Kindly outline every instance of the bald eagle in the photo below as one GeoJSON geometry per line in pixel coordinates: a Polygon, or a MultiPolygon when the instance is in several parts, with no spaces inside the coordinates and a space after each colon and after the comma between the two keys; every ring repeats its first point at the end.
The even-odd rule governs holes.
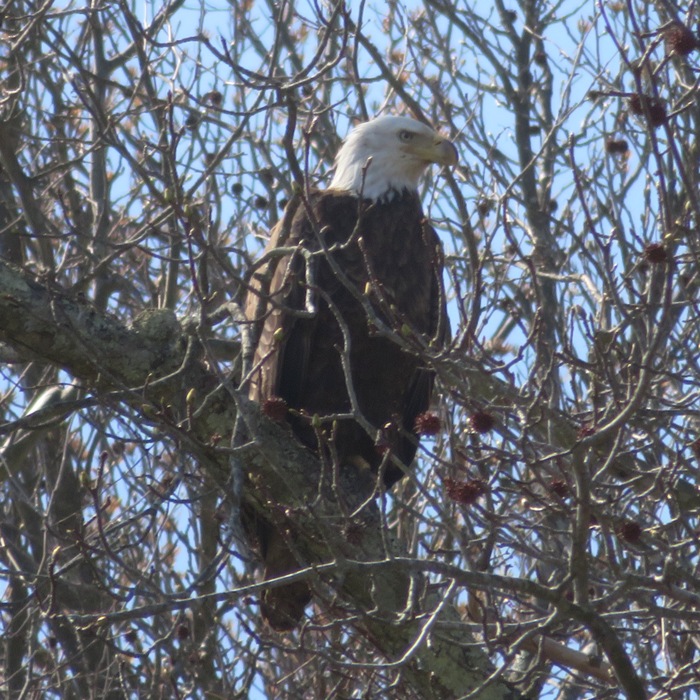
{"type": "MultiPolygon", "coordinates": [[[[456,165],[458,154],[453,144],[424,124],[404,116],[384,116],[359,125],[350,132],[337,155],[333,180],[325,191],[313,191],[285,215],[272,232],[266,252],[283,245],[296,251],[283,257],[272,257],[253,279],[246,305],[247,320],[261,324],[249,396],[260,403],[285,401],[290,411],[286,418],[299,442],[335,463],[339,469],[351,464],[381,473],[388,489],[405,474],[385,453],[389,452],[409,467],[417,449],[415,418],[429,408],[434,376],[424,365],[419,352],[421,344],[441,345],[446,338],[447,322],[442,284],[443,263],[439,239],[423,213],[417,189],[420,177],[430,164],[456,165]],[[262,280],[270,280],[268,290],[262,280]]],[[[309,587],[303,582],[265,591],[261,613],[273,628],[286,631],[297,625],[310,598],[309,587]]],[[[281,534],[264,522],[257,532],[265,567],[265,581],[300,568],[281,534]]]]}

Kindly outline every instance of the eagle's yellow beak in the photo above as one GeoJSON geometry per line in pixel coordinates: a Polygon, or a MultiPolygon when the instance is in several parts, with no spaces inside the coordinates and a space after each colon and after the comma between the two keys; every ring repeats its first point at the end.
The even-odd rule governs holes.
{"type": "Polygon", "coordinates": [[[436,154],[435,162],[442,165],[453,166],[458,163],[458,152],[454,144],[450,141],[446,139],[442,139],[434,143],[434,150],[436,154]]]}
{"type": "Polygon", "coordinates": [[[437,134],[431,136],[422,134],[417,134],[415,139],[409,144],[407,144],[406,150],[413,155],[425,162],[448,166],[455,166],[458,162],[458,153],[456,148],[452,142],[437,134]]]}

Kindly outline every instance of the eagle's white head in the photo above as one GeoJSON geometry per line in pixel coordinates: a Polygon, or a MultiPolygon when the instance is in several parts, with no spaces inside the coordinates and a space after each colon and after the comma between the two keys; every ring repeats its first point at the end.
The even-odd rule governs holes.
{"type": "Polygon", "coordinates": [[[403,116],[382,116],[357,126],[349,133],[336,157],[335,173],[329,188],[348,191],[369,199],[378,199],[394,191],[408,190],[415,191],[422,174],[431,163],[443,165],[455,165],[458,161],[457,150],[451,142],[421,122],[403,116]]]}

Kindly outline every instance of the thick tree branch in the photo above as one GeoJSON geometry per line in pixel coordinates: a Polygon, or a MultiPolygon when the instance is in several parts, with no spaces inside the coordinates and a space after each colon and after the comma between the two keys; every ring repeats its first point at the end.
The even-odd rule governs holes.
{"type": "MultiPolygon", "coordinates": [[[[254,440],[235,451],[250,476],[246,499],[253,509],[293,526],[299,552],[313,562],[334,561],[334,583],[359,610],[375,610],[355,623],[367,631],[379,649],[402,668],[403,677],[426,698],[457,697],[480,686],[491,673],[487,655],[469,640],[431,636],[433,618],[459,623],[457,612],[434,596],[428,596],[429,608],[417,617],[403,615],[410,578],[405,566],[381,566],[374,577],[348,563],[352,560],[382,561],[401,554],[393,543],[388,552],[379,511],[372,495],[375,486],[368,474],[342,475],[346,483],[334,484],[315,457],[296,443],[287,430],[263,417],[254,403],[223,389],[218,378],[187,354],[187,339],[173,315],[164,311],[143,315],[131,328],[91,308],[87,303],[33,281],[6,264],[0,262],[0,340],[40,360],[62,367],[98,395],[102,393],[141,409],[145,403],[184,405],[183,394],[188,387],[199,387],[207,398],[205,409],[196,409],[190,418],[164,427],[190,433],[190,446],[198,458],[203,448],[209,457],[201,466],[221,485],[229,460],[229,451],[204,448],[216,433],[224,437],[230,430],[237,405],[254,440]]],[[[492,682],[480,692],[483,700],[518,697],[503,681],[492,682]]],[[[149,412],[150,421],[159,421],[159,415],[149,412]]]]}

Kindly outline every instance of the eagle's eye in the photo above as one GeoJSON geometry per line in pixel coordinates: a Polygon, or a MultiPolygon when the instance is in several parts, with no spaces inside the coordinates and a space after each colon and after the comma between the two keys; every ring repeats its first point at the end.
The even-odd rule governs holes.
{"type": "Polygon", "coordinates": [[[414,133],[408,130],[401,130],[399,133],[399,137],[401,141],[406,143],[411,141],[414,137],[414,133]]]}

